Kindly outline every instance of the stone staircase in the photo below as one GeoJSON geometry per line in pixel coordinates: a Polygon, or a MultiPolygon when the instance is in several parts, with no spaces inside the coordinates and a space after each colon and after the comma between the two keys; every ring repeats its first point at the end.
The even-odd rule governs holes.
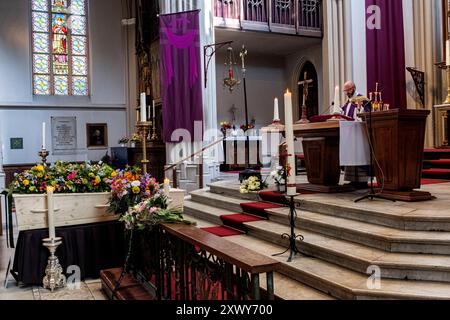
{"type": "MultiPolygon", "coordinates": [[[[322,299],[326,298],[349,299],[450,299],[450,196],[445,196],[445,187],[433,186],[437,190],[444,189],[441,200],[415,204],[411,207],[402,203],[394,203],[379,201],[357,204],[351,200],[358,196],[354,194],[330,195],[303,195],[296,199],[298,208],[296,235],[304,235],[304,240],[296,243],[302,254],[291,263],[286,263],[287,255],[276,257],[281,263],[280,277],[282,285],[275,282],[275,288],[281,285],[278,295],[290,299],[322,299]],[[381,278],[380,286],[374,286],[372,271],[379,270],[381,278]],[[429,210],[430,203],[437,209],[429,210]]],[[[185,215],[196,220],[200,227],[214,225],[223,225],[219,216],[242,213],[240,203],[259,200],[256,194],[244,195],[240,194],[236,182],[227,181],[210,184],[210,188],[192,192],[189,200],[185,201],[185,215]]],[[[289,232],[289,208],[267,209],[268,220],[245,223],[246,234],[225,238],[256,251],[270,255],[281,252],[288,246],[287,240],[281,238],[281,234],[289,232]]]]}

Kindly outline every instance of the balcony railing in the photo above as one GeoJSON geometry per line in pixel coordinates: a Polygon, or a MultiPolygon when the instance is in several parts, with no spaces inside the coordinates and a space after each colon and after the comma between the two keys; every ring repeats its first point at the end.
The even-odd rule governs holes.
{"type": "Polygon", "coordinates": [[[249,30],[275,32],[320,37],[322,36],[322,0],[214,0],[215,8],[215,25],[222,27],[237,28],[249,30]]]}

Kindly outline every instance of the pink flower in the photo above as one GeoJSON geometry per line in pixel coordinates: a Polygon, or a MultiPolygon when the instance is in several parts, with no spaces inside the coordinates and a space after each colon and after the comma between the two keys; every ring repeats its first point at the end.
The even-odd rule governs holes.
{"type": "Polygon", "coordinates": [[[72,180],[76,177],[77,173],[77,171],[75,170],[71,172],[67,177],[68,180],[72,180]]]}

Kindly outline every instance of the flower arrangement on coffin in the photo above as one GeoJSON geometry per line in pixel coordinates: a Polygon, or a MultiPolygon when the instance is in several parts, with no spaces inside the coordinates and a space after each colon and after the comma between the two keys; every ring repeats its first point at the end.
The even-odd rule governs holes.
{"type": "Polygon", "coordinates": [[[110,184],[111,190],[110,211],[122,215],[126,213],[130,207],[133,207],[143,201],[154,196],[160,192],[160,185],[148,174],[141,174],[141,169],[137,168],[128,168],[124,170],[117,170],[115,176],[111,178],[108,182],[110,184]]]}
{"type": "Polygon", "coordinates": [[[246,180],[244,180],[240,186],[240,193],[245,194],[261,191],[262,190],[268,188],[268,183],[267,185],[266,181],[261,181],[259,177],[254,176],[250,177],[246,180]]]}
{"type": "Polygon", "coordinates": [[[81,193],[110,192],[110,187],[108,180],[115,175],[115,171],[108,165],[104,163],[94,164],[86,163],[80,164],[76,164],[61,162],[57,162],[54,166],[48,167],[38,164],[29,170],[26,170],[19,174],[16,174],[14,179],[9,188],[11,193],[24,194],[36,194],[45,193],[47,186],[52,186],[56,193],[81,193]]]}
{"type": "Polygon", "coordinates": [[[162,190],[151,197],[137,204],[129,209],[118,221],[124,222],[126,230],[151,230],[156,225],[160,223],[173,223],[196,224],[183,218],[181,210],[177,208],[168,209],[169,200],[162,190]]]}

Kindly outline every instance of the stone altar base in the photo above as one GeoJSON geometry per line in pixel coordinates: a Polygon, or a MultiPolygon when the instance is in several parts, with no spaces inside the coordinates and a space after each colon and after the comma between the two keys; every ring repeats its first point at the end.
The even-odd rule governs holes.
{"type": "Polygon", "coordinates": [[[352,186],[346,185],[341,185],[329,186],[319,185],[307,183],[300,183],[302,184],[297,184],[297,189],[299,193],[301,193],[303,189],[304,190],[311,192],[326,193],[330,194],[337,193],[343,193],[355,191],[355,190],[352,186]]]}

